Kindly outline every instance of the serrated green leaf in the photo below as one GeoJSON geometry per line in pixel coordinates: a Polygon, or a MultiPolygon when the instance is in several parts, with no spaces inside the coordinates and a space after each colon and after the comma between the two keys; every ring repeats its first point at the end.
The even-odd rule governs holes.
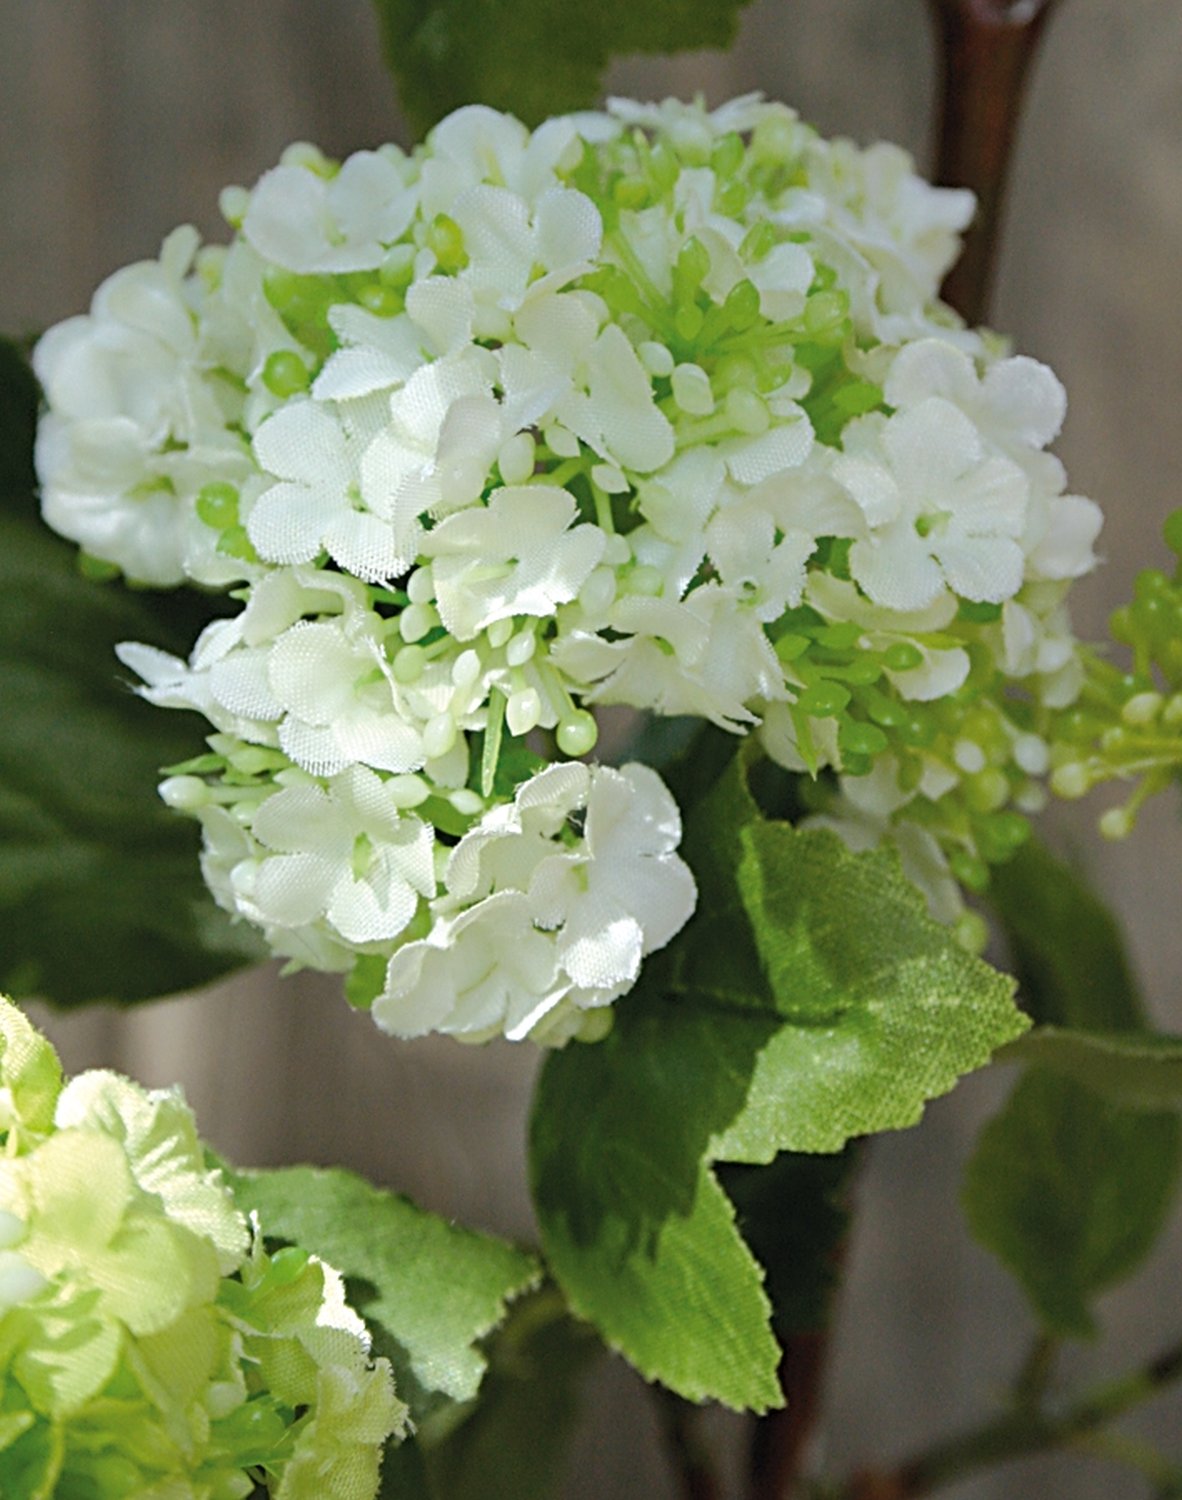
{"type": "Polygon", "coordinates": [[[464,1409],[443,1412],[448,1430],[435,1436],[428,1427],[422,1437],[437,1494],[451,1500],[549,1500],[560,1491],[562,1462],[577,1415],[580,1385],[602,1347],[588,1328],[571,1319],[555,1289],[549,1288],[515,1303],[506,1322],[489,1343],[489,1369],[477,1400],[464,1409]]]}
{"type": "Polygon", "coordinates": [[[534,1284],[539,1272],[533,1257],[503,1241],[456,1227],[400,1196],[377,1188],[343,1169],[296,1168],[228,1174],[239,1208],[258,1212],[265,1237],[299,1244],[340,1270],[349,1284],[350,1302],[372,1327],[375,1352],[392,1360],[398,1393],[418,1421],[445,1400],[464,1401],[476,1395],[487,1361],[475,1344],[501,1322],[507,1302],[534,1284]]]}
{"type": "Polygon", "coordinates": [[[1023,846],[1011,861],[994,869],[988,895],[1007,935],[1023,1005],[1037,1023],[1099,1031],[1133,1029],[1143,1024],[1143,1007],[1119,925],[1107,906],[1086,886],[1077,873],[1034,840],[1023,846]]]}
{"type": "Polygon", "coordinates": [[[1091,1301],[1100,1292],[1127,1276],[1148,1253],[1164,1221],[1177,1179],[1180,1157],[1180,1125],[1175,1115],[1128,1112],[1105,1101],[1072,1079],[1034,1068],[1020,1082],[1003,1111],[984,1128],[966,1175],[964,1203],[973,1234],[999,1257],[1022,1284],[1047,1329],[1062,1336],[1090,1337],[1097,1331],[1091,1301]]]}
{"type": "Polygon", "coordinates": [[[73,547],[53,536],[40,521],[32,490],[31,446],[37,396],[31,372],[14,347],[0,340],[0,657],[0,964],[0,989],[18,998],[37,995],[64,1006],[105,999],[126,1003],[202,985],[265,954],[246,926],[233,927],[205,891],[198,868],[196,826],[168,812],[155,795],[159,768],[199,749],[204,731],[196,715],[162,713],[138,700],[122,680],[112,649],[119,640],[144,640],[182,654],[218,606],[187,591],[154,597],[89,582],[78,574],[73,547]]]}
{"type": "Polygon", "coordinates": [[[601,76],[610,58],[634,53],[665,53],[730,45],[737,27],[738,12],[750,0],[648,0],[640,6],[625,0],[600,0],[595,4],[574,4],[569,0],[375,0],[386,59],[398,83],[401,102],[415,127],[425,129],[453,108],[476,101],[510,112],[532,126],[557,113],[588,107],[596,102],[601,76]]]}
{"type": "Polygon", "coordinates": [[[534,1189],[545,1252],[573,1307],[645,1374],[692,1400],[709,1397],[759,1410],[780,1403],[762,1274],[736,1229],[732,1209],[710,1169],[715,1161],[768,1163],[781,1151],[833,1152],[854,1136],[914,1123],[928,1099],[946,1090],[1027,1024],[1011,1001],[1012,982],[958,948],[887,853],[853,854],[826,831],[801,832],[762,817],[737,761],[689,820],[684,846],[699,882],[699,910],[664,969],[651,963],[639,988],[617,1007],[616,1026],[605,1042],[548,1058],[539,1083],[531,1135],[534,1189]]]}
{"type": "Polygon", "coordinates": [[[1136,1110],[1157,1110],[1182,1107],[1182,1037],[1148,1032],[1099,1033],[1040,1026],[1003,1049],[996,1059],[1001,1062],[1029,1062],[1075,1080],[1112,1102],[1136,1110]]]}
{"type": "Polygon", "coordinates": [[[711,1134],[739,1109],[754,1053],[771,1028],[759,1017],[728,1024],[687,1006],[681,1015],[661,997],[633,991],[612,1033],[601,1044],[569,1049],[548,1059],[539,1080],[531,1132],[533,1188],[547,1261],[576,1314],[588,1319],[648,1380],[657,1380],[688,1400],[715,1399],[736,1408],[761,1411],[783,1404],[776,1377],[779,1351],[769,1327],[771,1310],[759,1268],[736,1230],[734,1211],[709,1169],[707,1153],[711,1134]]]}

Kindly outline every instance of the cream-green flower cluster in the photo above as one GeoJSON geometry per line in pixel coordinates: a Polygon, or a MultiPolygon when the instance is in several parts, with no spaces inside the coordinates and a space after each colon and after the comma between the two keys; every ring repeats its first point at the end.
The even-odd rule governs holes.
{"type": "Polygon", "coordinates": [[[204,823],[206,877],[222,904],[263,928],[277,953],[350,975],[350,991],[389,1031],[565,1038],[601,1034],[611,1004],[694,909],[675,804],[652,771],[534,761],[539,733],[560,757],[585,757],[596,743],[595,707],[616,703],[762,734],[768,753],[787,767],[841,778],[822,811],[855,840],[906,824],[936,909],[956,915],[947,859],[963,880],[1013,844],[1046,758],[1044,715],[1078,687],[1074,642],[1062,605],[1068,582],[1091,567],[1099,515],[1045,450],[1063,420],[1064,393],[1049,369],[961,326],[936,295],[973,207],[970,194],[929,187],[897,148],[822,141],[787,109],[750,96],[721,107],[612,101],[606,112],[553,119],[535,131],[476,105],[448,116],[410,156],[388,146],[335,163],[300,145],[254,187],[222,195],[234,242],[200,251],[192,231],[177,230],[156,262],[125,269],[99,289],[91,313],[49,333],[35,359],[49,403],[37,450],[47,519],[96,558],[145,583],[239,584],[240,612],[210,624],[186,663],[138,645],[123,650],[151,702],[198,709],[215,727],[208,750],[165,782],[164,797],[204,823]]]}
{"type": "Polygon", "coordinates": [[[91,1071],[64,1083],[56,1053],[15,1007],[0,999],[0,1365],[4,1394],[0,1423],[0,1494],[34,1500],[71,1494],[105,1500],[237,1500],[263,1492],[280,1500],[374,1500],[383,1444],[406,1424],[386,1360],[370,1361],[368,1332],[347,1304],[338,1272],[295,1247],[267,1256],[258,1225],[248,1225],[217,1171],[208,1169],[192,1116],[177,1090],[147,1092],[114,1072],[91,1071]]]}

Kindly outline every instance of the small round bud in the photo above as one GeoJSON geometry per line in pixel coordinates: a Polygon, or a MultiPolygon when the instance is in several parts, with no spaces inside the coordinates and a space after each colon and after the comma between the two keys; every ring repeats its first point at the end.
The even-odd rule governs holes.
{"type": "Polygon", "coordinates": [[[511,667],[518,668],[522,666],[534,656],[537,643],[536,635],[532,629],[523,629],[510,639],[506,647],[506,660],[511,667]]]}
{"type": "Polygon", "coordinates": [[[481,673],[481,661],[477,652],[469,648],[461,652],[453,664],[451,674],[453,684],[458,688],[469,688],[475,684],[481,673]]]}
{"type": "Polygon", "coordinates": [[[310,383],[310,374],[302,359],[293,350],[278,350],[269,355],[263,367],[262,382],[272,394],[282,399],[287,399],[307,389],[310,383]]]}
{"type": "Polygon", "coordinates": [[[980,955],[985,949],[988,939],[988,928],[984,919],[975,911],[964,910],[957,918],[953,926],[953,935],[959,946],[973,955],[980,955]]]}
{"type": "Polygon", "coordinates": [[[897,641],[891,644],[882,655],[886,669],[892,672],[902,672],[913,670],[922,665],[924,658],[921,649],[911,642],[897,641]]]}
{"type": "Polygon", "coordinates": [[[590,471],[590,477],[593,484],[609,495],[628,493],[631,487],[623,473],[617,466],[610,464],[595,464],[590,471]]]}
{"type": "Polygon", "coordinates": [[[984,770],[987,764],[987,758],[983,749],[974,740],[960,739],[955,744],[953,750],[953,760],[961,771],[969,775],[979,773],[984,770]]]}
{"type": "Polygon", "coordinates": [[[1136,694],[1125,702],[1121,709],[1121,718],[1127,724],[1133,726],[1144,726],[1152,723],[1162,709],[1164,700],[1161,694],[1153,691],[1147,691],[1136,694]]]}
{"type": "Polygon", "coordinates": [[[1092,779],[1086,767],[1080,762],[1068,762],[1055,768],[1051,778],[1051,786],[1055,794],[1066,799],[1073,800],[1083,797],[1091,789],[1092,779]]]}
{"type": "Polygon", "coordinates": [[[672,374],[675,362],[673,356],[665,345],[654,341],[645,341],[638,346],[637,353],[646,370],[655,377],[666,378],[672,374]]]}
{"type": "Polygon", "coordinates": [[[407,582],[407,594],[412,604],[430,603],[434,597],[434,585],[432,572],[430,566],[424,566],[416,569],[410,576],[407,582]]]}
{"type": "Polygon", "coordinates": [[[541,718],[542,704],[538,692],[532,687],[517,691],[509,696],[506,707],[506,722],[511,736],[521,736],[527,734],[536,727],[541,718]]]}
{"type": "Polygon", "coordinates": [[[195,504],[197,514],[203,523],[220,532],[238,523],[239,491],[231,484],[221,480],[204,485],[198,492],[195,504]]]}
{"type": "Polygon", "coordinates": [[[509,641],[513,634],[515,626],[513,617],[501,617],[490,624],[486,629],[485,634],[489,644],[494,650],[499,649],[509,641]]]}
{"type": "Polygon", "coordinates": [[[410,809],[420,805],[431,795],[430,785],[421,777],[414,774],[399,774],[391,777],[382,784],[384,792],[394,806],[400,810],[410,809]]]}
{"type": "Polygon", "coordinates": [[[392,670],[396,681],[404,685],[412,684],[420,678],[426,666],[426,654],[422,647],[415,645],[406,645],[395,654],[392,663],[392,670]]]}
{"type": "Polygon", "coordinates": [[[210,803],[212,798],[209,788],[200,778],[188,775],[179,775],[168,778],[160,784],[158,791],[161,798],[169,807],[179,811],[192,812],[210,803]]]}
{"type": "Polygon", "coordinates": [[[1114,841],[1124,840],[1130,834],[1134,825],[1134,816],[1127,807],[1116,807],[1107,810],[1101,817],[1098,824],[1101,834],[1107,839],[1114,841]]]}
{"type": "Polygon", "coordinates": [[[851,696],[848,689],[839,683],[828,681],[821,681],[807,688],[797,697],[797,706],[804,712],[813,717],[831,717],[840,714],[848,704],[851,696]]]}
{"type": "Polygon", "coordinates": [[[629,594],[647,597],[657,597],[662,593],[664,580],[659,570],[651,565],[639,564],[629,573],[624,581],[626,590],[629,594]]]}
{"type": "Polygon", "coordinates": [[[770,423],[770,415],[767,405],[755,391],[736,386],[728,391],[725,402],[725,411],[728,419],[742,434],[756,436],[768,430],[770,423]]]}
{"type": "Polygon", "coordinates": [[[523,485],[534,473],[536,454],[536,443],[529,432],[518,432],[509,438],[502,446],[498,454],[497,463],[502,479],[507,486],[523,485]]]}
{"type": "Polygon", "coordinates": [[[218,197],[218,209],[225,221],[232,229],[238,229],[245,218],[250,205],[250,192],[240,185],[229,185],[221,190],[218,197]]]}
{"type": "Polygon", "coordinates": [[[589,712],[578,710],[560,722],[557,729],[556,737],[558,746],[562,753],[571,757],[580,757],[589,753],[595,746],[598,736],[598,730],[595,719],[589,712]]]}
{"type": "Polygon", "coordinates": [[[468,788],[459,788],[449,793],[447,799],[451,806],[463,816],[468,817],[478,816],[484,809],[483,799],[474,791],[468,788]]]}
{"type": "Polygon", "coordinates": [[[447,754],[455,744],[457,732],[456,724],[449,714],[439,713],[428,721],[423,732],[423,744],[425,754],[428,760],[438,759],[447,754]]]}
{"type": "Polygon", "coordinates": [[[597,617],[605,613],[615,600],[617,591],[616,577],[609,567],[597,567],[587,578],[578,594],[578,602],[587,614],[593,617],[597,617]]]}
{"type": "Polygon", "coordinates": [[[1031,733],[1017,735],[1013,743],[1012,751],[1014,760],[1021,770],[1032,776],[1044,775],[1049,765],[1049,752],[1046,742],[1038,735],[1031,733]]]}
{"type": "Polygon", "coordinates": [[[680,409],[690,415],[705,416],[713,412],[715,404],[709,378],[704,369],[693,363],[685,363],[677,365],[672,374],[671,381],[674,400],[680,409]]]}
{"type": "Polygon", "coordinates": [[[361,288],[357,294],[357,302],[367,311],[380,318],[392,318],[402,311],[404,304],[404,299],[395,288],[380,282],[375,282],[361,288]]]}
{"type": "Polygon", "coordinates": [[[428,603],[411,603],[399,617],[399,630],[404,640],[412,644],[421,640],[439,624],[439,618],[435,609],[428,603]]]}

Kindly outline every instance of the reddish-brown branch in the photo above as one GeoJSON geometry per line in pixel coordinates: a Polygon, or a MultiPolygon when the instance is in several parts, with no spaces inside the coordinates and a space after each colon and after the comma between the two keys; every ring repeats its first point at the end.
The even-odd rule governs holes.
{"type": "Polygon", "coordinates": [[[818,1418],[829,1339],[826,1330],[799,1332],[785,1340],[779,1372],[780,1384],[788,1403],[782,1412],[757,1424],[751,1450],[750,1489],[752,1500],[786,1500],[799,1474],[806,1446],[818,1418]]]}
{"type": "Polygon", "coordinates": [[[937,127],[936,180],[945,185],[970,187],[978,197],[978,214],[966,238],[964,253],[945,281],[943,297],[971,323],[981,322],[987,314],[999,241],[1002,208],[1017,124],[1030,67],[1047,20],[1059,0],[929,0],[938,36],[940,73],[937,127]]]}

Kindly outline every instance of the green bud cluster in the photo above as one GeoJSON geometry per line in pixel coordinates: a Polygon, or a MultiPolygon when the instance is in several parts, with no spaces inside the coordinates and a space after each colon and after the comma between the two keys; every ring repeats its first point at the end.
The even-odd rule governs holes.
{"type": "Polygon", "coordinates": [[[1051,786],[1058,796],[1080,798],[1095,787],[1115,779],[1134,784],[1123,804],[1110,808],[1100,819],[1100,829],[1108,838],[1121,839],[1130,832],[1145,801],[1182,779],[1182,507],[1171,512],[1163,527],[1166,544],[1178,560],[1172,573],[1152,568],[1141,570],[1135,581],[1132,600],[1112,613],[1109,626],[1113,640],[1128,651],[1131,658],[1125,670],[1094,650],[1085,655],[1085,683],[1077,704],[1054,719],[1051,786]]]}

